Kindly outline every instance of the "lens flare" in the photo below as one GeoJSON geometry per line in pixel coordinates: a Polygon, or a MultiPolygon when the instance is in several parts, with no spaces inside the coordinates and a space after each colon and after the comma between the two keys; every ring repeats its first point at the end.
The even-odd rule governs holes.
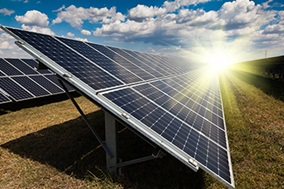
{"type": "Polygon", "coordinates": [[[234,61],[233,57],[228,54],[227,54],[223,52],[214,52],[216,53],[208,54],[207,57],[206,64],[208,65],[208,69],[212,72],[215,73],[219,73],[225,71],[228,67],[230,65],[233,63],[234,63],[234,61]]]}

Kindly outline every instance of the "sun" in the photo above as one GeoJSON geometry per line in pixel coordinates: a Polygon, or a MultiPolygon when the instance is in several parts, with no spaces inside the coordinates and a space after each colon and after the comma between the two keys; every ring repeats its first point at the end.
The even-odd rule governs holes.
{"type": "Polygon", "coordinates": [[[218,73],[221,72],[225,71],[228,67],[230,65],[233,63],[233,57],[228,54],[227,54],[224,52],[215,52],[211,54],[208,54],[206,59],[206,64],[207,64],[210,71],[218,73]]]}

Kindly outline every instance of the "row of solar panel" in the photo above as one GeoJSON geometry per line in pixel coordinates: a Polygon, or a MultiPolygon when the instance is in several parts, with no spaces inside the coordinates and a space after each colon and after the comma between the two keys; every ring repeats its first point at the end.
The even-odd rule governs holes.
{"type": "Polygon", "coordinates": [[[127,84],[149,80],[182,73],[186,73],[191,68],[180,59],[173,64],[173,59],[151,54],[148,54],[122,49],[74,40],[65,38],[38,34],[31,32],[23,34],[20,30],[12,29],[13,33],[24,40],[46,56],[71,73],[82,81],[88,84],[96,90],[119,86],[127,84]]]}
{"type": "Polygon", "coordinates": [[[190,73],[182,75],[151,82],[109,91],[101,94],[128,114],[141,122],[169,142],[200,162],[204,166],[230,183],[231,182],[226,139],[226,134],[222,110],[222,106],[219,101],[220,95],[211,93],[217,90],[210,90],[211,87],[218,88],[218,82],[211,82],[208,88],[202,88],[201,83],[194,79],[199,74],[193,73],[190,73]]]}
{"type": "MultiPolygon", "coordinates": [[[[31,99],[36,98],[64,93],[63,89],[61,88],[56,75],[48,70],[47,69],[43,70],[37,70],[38,62],[32,59],[2,59],[1,57],[0,62],[0,104],[2,104],[14,101],[19,101],[31,99]]],[[[69,85],[68,87],[69,90],[74,90],[69,85]]]]}
{"type": "Polygon", "coordinates": [[[228,186],[234,187],[234,182],[231,164],[220,90],[218,81],[216,77],[209,77],[204,73],[192,70],[192,66],[181,61],[174,60],[160,56],[89,43],[53,36],[46,35],[10,28],[6,28],[16,39],[21,41],[20,46],[40,59],[57,73],[66,76],[66,80],[102,106],[123,120],[128,124],[188,165],[188,160],[193,158],[200,167],[220,180],[228,186]],[[126,120],[122,113],[130,114],[130,118],[126,120]]]}

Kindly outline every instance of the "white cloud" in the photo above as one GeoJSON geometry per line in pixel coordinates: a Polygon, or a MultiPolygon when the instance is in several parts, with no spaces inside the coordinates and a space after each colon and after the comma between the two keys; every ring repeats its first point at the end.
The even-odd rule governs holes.
{"type": "Polygon", "coordinates": [[[263,8],[266,9],[270,8],[272,6],[268,5],[273,2],[273,0],[269,0],[263,3],[262,4],[263,8]]]}
{"type": "MultiPolygon", "coordinates": [[[[177,1],[165,2],[162,7],[150,7],[142,5],[138,5],[129,11],[128,20],[102,24],[102,26],[97,28],[93,34],[96,36],[109,37],[115,40],[129,42],[138,42],[151,43],[156,45],[187,48],[191,49],[195,46],[202,44],[204,46],[212,46],[212,43],[216,44],[229,44],[240,49],[247,48],[251,54],[253,49],[257,49],[261,50],[264,46],[273,48],[277,42],[277,38],[284,39],[284,11],[266,10],[264,6],[249,0],[238,0],[224,3],[220,10],[212,11],[206,11],[202,9],[189,9],[185,7],[208,1],[206,0],[186,0],[182,1],[177,1]]],[[[244,58],[249,56],[249,52],[244,58]]]]}
{"type": "Polygon", "coordinates": [[[163,5],[163,6],[167,11],[168,12],[173,12],[182,7],[192,5],[196,5],[200,3],[205,3],[210,1],[212,0],[177,0],[173,1],[165,1],[163,5]]]}
{"type": "Polygon", "coordinates": [[[47,27],[49,23],[49,20],[47,15],[36,10],[26,11],[25,15],[21,16],[15,16],[15,19],[19,22],[26,25],[31,25],[43,27],[47,27]]]}
{"type": "Polygon", "coordinates": [[[85,29],[81,30],[81,34],[89,36],[91,35],[91,32],[88,30],[83,30],[85,29]]]}
{"type": "Polygon", "coordinates": [[[88,21],[91,23],[97,23],[101,21],[103,21],[106,23],[111,23],[117,21],[115,20],[119,20],[123,21],[125,18],[125,16],[118,12],[117,14],[116,9],[117,8],[113,7],[109,9],[105,7],[103,8],[96,8],[92,7],[88,8],[78,7],[72,5],[66,8],[62,6],[62,10],[59,10],[59,11],[56,18],[52,22],[53,24],[57,24],[62,22],[64,21],[68,23],[73,27],[79,29],[81,29],[84,22],[84,21],[88,21]]]}
{"type": "Polygon", "coordinates": [[[10,10],[6,8],[2,8],[1,10],[0,8],[0,14],[4,14],[5,16],[9,16],[15,12],[14,10],[10,10]]]}
{"type": "Polygon", "coordinates": [[[263,30],[263,34],[283,34],[284,32],[284,25],[275,24],[273,25],[269,25],[263,30]]]}
{"type": "Polygon", "coordinates": [[[53,12],[60,12],[64,10],[66,8],[65,5],[62,5],[61,7],[56,10],[51,11],[53,12]]]}
{"type": "Polygon", "coordinates": [[[55,35],[55,34],[50,28],[37,26],[30,26],[23,24],[21,25],[22,29],[35,32],[46,34],[51,35],[55,35]]]}
{"type": "Polygon", "coordinates": [[[212,24],[210,23],[216,23],[218,20],[218,16],[217,12],[213,11],[211,11],[207,12],[201,9],[193,10],[183,9],[179,11],[179,12],[176,19],[177,23],[181,24],[183,23],[187,25],[199,27],[209,27],[207,26],[212,24]]]}
{"type": "Polygon", "coordinates": [[[86,38],[80,38],[76,37],[75,39],[80,41],[87,42],[88,42],[88,39],[86,38]]]}
{"type": "Polygon", "coordinates": [[[129,14],[128,17],[130,20],[141,21],[142,21],[147,18],[151,18],[156,16],[161,15],[166,13],[166,9],[164,8],[159,8],[155,6],[153,7],[154,6],[147,7],[149,6],[141,5],[140,4],[135,7],[129,10],[129,14]]]}
{"type": "Polygon", "coordinates": [[[74,33],[70,32],[68,32],[67,35],[69,37],[74,37],[75,36],[74,33]]]}
{"type": "Polygon", "coordinates": [[[15,16],[15,18],[18,22],[22,23],[21,28],[22,26],[22,29],[31,31],[41,33],[52,35],[56,35],[55,34],[50,28],[48,28],[49,23],[49,19],[47,15],[36,10],[26,11],[25,15],[21,16],[15,16]]]}

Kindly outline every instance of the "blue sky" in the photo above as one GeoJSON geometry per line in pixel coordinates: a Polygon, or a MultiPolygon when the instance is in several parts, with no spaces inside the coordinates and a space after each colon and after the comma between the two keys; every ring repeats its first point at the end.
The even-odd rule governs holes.
{"type": "MultiPolygon", "coordinates": [[[[284,55],[284,2],[280,0],[237,0],[233,1],[213,0],[159,0],[155,1],[131,0],[94,0],[90,1],[60,0],[53,1],[33,0],[1,0],[0,9],[0,24],[2,25],[55,35],[86,40],[102,44],[148,52],[172,54],[198,58],[206,57],[210,52],[223,51],[236,57],[236,61],[264,58],[266,51],[268,57],[284,55]]],[[[27,54],[14,45],[14,39],[0,30],[0,57],[28,57],[27,54]]]]}

